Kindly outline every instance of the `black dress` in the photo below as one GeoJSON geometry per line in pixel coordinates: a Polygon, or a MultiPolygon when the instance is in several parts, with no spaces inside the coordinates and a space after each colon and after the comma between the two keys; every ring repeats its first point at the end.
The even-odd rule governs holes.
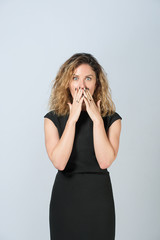
{"type": "MultiPolygon", "coordinates": [[[[109,170],[105,169],[101,169],[96,159],[93,142],[93,122],[87,112],[88,111],[81,111],[79,118],[76,124],[74,144],[68,163],[63,171],[58,170],[56,174],[52,190],[49,208],[50,238],[52,240],[115,240],[115,207],[109,170]]],[[[61,137],[65,127],[69,115],[63,116],[57,116],[54,111],[49,111],[44,117],[48,118],[53,121],[57,128],[60,136],[61,137]]],[[[102,117],[103,119],[106,132],[112,123],[116,120],[123,118],[116,112],[111,116],[102,117]]]]}

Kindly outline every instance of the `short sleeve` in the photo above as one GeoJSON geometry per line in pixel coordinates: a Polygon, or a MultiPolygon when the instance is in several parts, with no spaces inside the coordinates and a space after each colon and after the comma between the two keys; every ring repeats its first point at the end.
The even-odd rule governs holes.
{"type": "Polygon", "coordinates": [[[44,114],[44,118],[48,118],[54,123],[57,128],[58,128],[59,124],[58,118],[56,114],[52,111],[48,112],[45,116],[44,114]]]}
{"type": "Polygon", "coordinates": [[[122,119],[122,118],[117,112],[113,112],[115,113],[109,116],[108,117],[108,129],[112,124],[113,122],[119,119],[123,120],[122,119]]]}

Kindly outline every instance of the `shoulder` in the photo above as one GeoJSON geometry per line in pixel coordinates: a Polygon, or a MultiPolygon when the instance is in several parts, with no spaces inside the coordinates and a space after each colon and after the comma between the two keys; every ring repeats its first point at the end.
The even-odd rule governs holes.
{"type": "Polygon", "coordinates": [[[114,122],[119,119],[122,120],[122,119],[121,115],[117,112],[115,111],[113,114],[109,115],[107,115],[104,117],[103,118],[105,125],[106,128],[108,129],[112,124],[114,122]]]}
{"type": "Polygon", "coordinates": [[[44,117],[49,116],[56,115],[55,111],[54,110],[47,112],[44,116],[44,117]]]}
{"type": "Polygon", "coordinates": [[[110,127],[114,121],[118,120],[118,119],[122,120],[122,117],[116,112],[115,111],[112,115],[108,116],[108,127],[110,127]]]}
{"type": "Polygon", "coordinates": [[[58,117],[54,110],[53,110],[51,111],[50,111],[44,115],[44,118],[47,118],[51,120],[56,126],[58,129],[59,123],[58,117]]]}

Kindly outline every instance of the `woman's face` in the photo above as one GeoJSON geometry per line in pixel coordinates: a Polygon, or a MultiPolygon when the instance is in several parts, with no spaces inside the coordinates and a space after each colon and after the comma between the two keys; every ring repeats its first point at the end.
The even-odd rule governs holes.
{"type": "MultiPolygon", "coordinates": [[[[73,74],[72,78],[69,83],[69,87],[72,97],[74,97],[75,89],[81,87],[82,89],[87,88],[88,88],[92,96],[93,96],[94,91],[96,87],[96,75],[94,71],[92,69],[89,64],[82,64],[76,68],[73,74]]],[[[83,100],[83,105],[85,105],[85,103],[83,100]]]]}

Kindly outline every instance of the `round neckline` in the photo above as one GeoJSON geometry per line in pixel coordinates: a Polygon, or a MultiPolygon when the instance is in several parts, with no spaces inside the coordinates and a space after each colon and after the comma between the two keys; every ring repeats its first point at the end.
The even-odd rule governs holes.
{"type": "Polygon", "coordinates": [[[84,110],[84,112],[82,109],[81,113],[86,113],[88,112],[84,110]]]}
{"type": "Polygon", "coordinates": [[[83,118],[85,118],[89,116],[87,111],[81,111],[80,116],[83,118]]]}

